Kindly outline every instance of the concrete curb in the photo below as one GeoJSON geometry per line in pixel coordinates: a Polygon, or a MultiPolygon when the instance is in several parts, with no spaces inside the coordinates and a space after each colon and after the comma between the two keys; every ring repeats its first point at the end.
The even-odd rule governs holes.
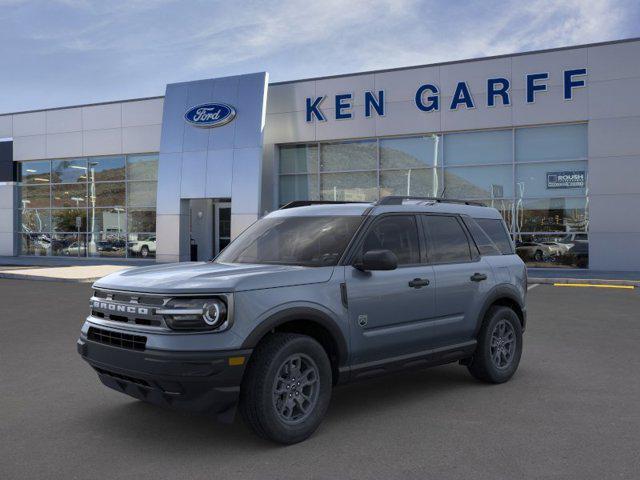
{"type": "Polygon", "coordinates": [[[640,287],[640,280],[627,280],[605,279],[594,279],[572,278],[544,278],[528,277],[528,284],[553,284],[557,283],[564,284],[568,284],[573,283],[577,284],[600,285],[629,286],[640,287]]]}
{"type": "Polygon", "coordinates": [[[87,278],[61,278],[45,276],[27,275],[22,274],[4,273],[0,273],[0,279],[25,280],[44,281],[55,282],[78,283],[92,283],[103,277],[87,278]]]}

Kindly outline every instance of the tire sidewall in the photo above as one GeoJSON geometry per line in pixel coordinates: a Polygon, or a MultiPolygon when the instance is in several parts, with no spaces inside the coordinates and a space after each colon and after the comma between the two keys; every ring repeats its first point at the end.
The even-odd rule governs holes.
{"type": "Polygon", "coordinates": [[[522,353],[523,347],[522,329],[519,318],[515,312],[509,308],[505,307],[501,307],[491,310],[491,314],[483,326],[479,340],[481,343],[478,349],[479,357],[474,360],[483,362],[483,366],[486,373],[494,383],[503,383],[510,379],[514,374],[518,368],[522,353]],[[516,349],[513,360],[509,367],[504,369],[500,369],[495,366],[491,357],[491,341],[492,333],[497,323],[502,320],[507,320],[514,329],[516,342],[516,349]]]}
{"type": "Polygon", "coordinates": [[[264,380],[264,386],[260,394],[260,398],[262,417],[262,424],[268,436],[282,443],[296,443],[309,437],[317,428],[323,420],[331,398],[332,382],[332,375],[330,362],[324,350],[320,344],[309,337],[303,336],[298,336],[281,347],[269,361],[264,380]],[[272,386],[284,361],[290,356],[297,353],[303,353],[312,358],[318,368],[320,388],[316,405],[314,409],[306,419],[299,424],[291,425],[284,423],[279,417],[273,405],[272,392],[272,386]]]}

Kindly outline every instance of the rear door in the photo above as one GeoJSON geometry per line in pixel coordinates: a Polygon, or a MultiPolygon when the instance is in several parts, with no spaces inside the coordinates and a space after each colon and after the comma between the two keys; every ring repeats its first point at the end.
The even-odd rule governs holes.
{"type": "Polygon", "coordinates": [[[345,273],[353,359],[354,364],[363,364],[426,349],[429,342],[429,324],[435,314],[434,275],[432,267],[425,264],[424,244],[420,238],[418,220],[414,214],[389,214],[376,218],[362,236],[356,246],[354,262],[366,251],[380,249],[390,249],[398,258],[398,268],[390,271],[360,271],[351,265],[345,266],[345,273]]]}
{"type": "Polygon", "coordinates": [[[436,284],[436,314],[440,327],[437,332],[437,340],[442,346],[466,341],[474,337],[479,306],[494,281],[490,265],[482,260],[476,247],[460,218],[456,215],[420,215],[427,240],[427,251],[428,259],[434,269],[436,284]]]}

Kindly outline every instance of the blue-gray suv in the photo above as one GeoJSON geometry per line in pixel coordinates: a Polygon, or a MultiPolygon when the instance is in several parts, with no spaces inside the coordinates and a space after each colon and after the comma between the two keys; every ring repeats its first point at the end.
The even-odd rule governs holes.
{"type": "Polygon", "coordinates": [[[151,403],[214,414],[223,421],[233,420],[237,406],[248,424],[258,435],[287,445],[304,440],[314,432],[324,418],[335,385],[397,370],[459,362],[477,379],[492,383],[504,383],[516,372],[521,356],[526,318],[526,273],[498,210],[470,202],[410,197],[387,197],[375,203],[293,202],[255,222],[211,262],[168,264],[137,268],[109,275],[95,283],[89,313],[78,341],[78,350],[106,386],[151,403]]]}

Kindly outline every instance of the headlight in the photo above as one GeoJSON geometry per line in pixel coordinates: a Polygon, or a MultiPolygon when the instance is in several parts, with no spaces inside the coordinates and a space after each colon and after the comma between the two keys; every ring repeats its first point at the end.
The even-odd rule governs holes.
{"type": "Polygon", "coordinates": [[[169,301],[164,308],[156,310],[156,314],[163,315],[167,324],[171,329],[178,330],[223,330],[228,326],[227,305],[221,298],[201,299],[183,299],[177,298],[169,301]]]}

